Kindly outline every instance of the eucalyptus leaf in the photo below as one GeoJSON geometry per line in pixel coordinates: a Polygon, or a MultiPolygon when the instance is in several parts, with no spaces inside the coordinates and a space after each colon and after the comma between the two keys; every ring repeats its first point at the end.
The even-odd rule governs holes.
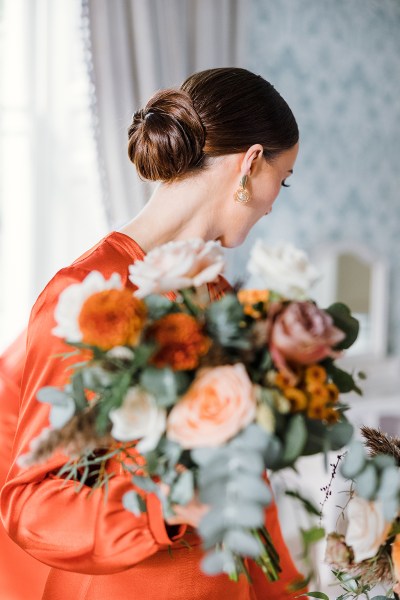
{"type": "Polygon", "coordinates": [[[138,476],[134,475],[132,478],[132,482],[133,482],[135,486],[149,493],[154,493],[158,495],[159,491],[159,487],[150,477],[142,476],[138,476]]]}
{"type": "Polygon", "coordinates": [[[385,520],[389,522],[393,521],[395,517],[398,513],[400,504],[399,497],[398,496],[390,498],[382,500],[383,512],[385,520]]]}
{"type": "Polygon", "coordinates": [[[208,575],[216,575],[222,573],[227,573],[235,571],[235,566],[233,558],[231,554],[226,551],[216,551],[207,553],[201,562],[201,567],[202,571],[208,575]]]}
{"type": "Polygon", "coordinates": [[[307,430],[305,425],[303,416],[299,414],[295,414],[289,421],[285,437],[284,447],[282,460],[284,464],[290,465],[292,463],[300,456],[307,440],[307,430]]]}
{"type": "Polygon", "coordinates": [[[376,492],[378,484],[378,477],[376,468],[373,464],[369,463],[365,468],[361,474],[356,478],[355,485],[356,490],[359,495],[364,498],[368,500],[372,499],[376,492]]]}
{"type": "Polygon", "coordinates": [[[381,470],[385,469],[387,467],[396,466],[396,462],[393,456],[392,456],[385,454],[379,454],[375,456],[372,459],[377,468],[381,470]]]}
{"type": "Polygon", "coordinates": [[[345,478],[352,479],[362,471],[367,461],[364,446],[362,442],[355,439],[350,445],[347,453],[344,459],[340,469],[341,473],[345,478]]]}
{"type": "Polygon", "coordinates": [[[63,391],[54,387],[48,386],[40,389],[37,394],[37,399],[41,402],[52,404],[49,418],[51,426],[57,429],[61,428],[74,416],[76,408],[74,400],[63,391]]]}
{"type": "Polygon", "coordinates": [[[252,423],[238,434],[229,444],[229,447],[240,448],[246,451],[250,449],[264,453],[267,449],[271,435],[268,433],[256,423],[252,423]]]}
{"type": "Polygon", "coordinates": [[[171,490],[170,497],[171,502],[184,505],[188,503],[193,497],[194,493],[194,480],[193,471],[187,470],[180,474],[176,482],[173,486],[171,490]]]}
{"type": "Polygon", "coordinates": [[[257,558],[263,551],[263,546],[250,532],[239,529],[233,529],[228,531],[224,537],[223,542],[233,553],[253,558],[257,558]]]}
{"type": "Polygon", "coordinates": [[[199,488],[200,496],[200,500],[206,504],[210,504],[215,507],[226,504],[229,499],[235,499],[242,501],[258,502],[265,506],[269,505],[272,499],[272,494],[269,487],[259,476],[255,476],[245,473],[240,473],[230,481],[222,480],[216,480],[209,485],[204,486],[200,484],[199,488]]]}
{"type": "Polygon", "coordinates": [[[241,324],[244,318],[243,308],[235,294],[226,294],[222,299],[210,304],[206,311],[206,327],[209,334],[219,343],[223,346],[242,349],[246,349],[250,347],[249,340],[244,336],[244,332],[241,324]]]}
{"type": "Polygon", "coordinates": [[[201,519],[198,529],[202,537],[206,540],[209,536],[213,536],[217,533],[223,533],[231,528],[240,527],[252,529],[256,529],[262,526],[264,522],[264,512],[262,507],[258,504],[242,503],[237,502],[233,505],[228,504],[220,508],[212,509],[201,519]]]}
{"type": "Polygon", "coordinates": [[[77,410],[80,411],[84,410],[88,404],[85,393],[84,386],[84,382],[83,378],[82,371],[78,371],[73,375],[72,379],[73,397],[75,404],[77,410]]]}
{"type": "Polygon", "coordinates": [[[124,494],[122,499],[122,503],[125,509],[137,516],[140,516],[144,512],[146,512],[146,504],[142,497],[138,493],[133,490],[130,490],[124,494]]]}
{"type": "Polygon", "coordinates": [[[390,466],[385,468],[381,474],[378,492],[377,497],[383,500],[392,498],[396,497],[399,491],[399,487],[400,481],[399,477],[400,475],[398,466],[390,466]]]}
{"type": "Polygon", "coordinates": [[[274,435],[270,437],[268,445],[264,454],[264,458],[265,468],[273,470],[277,470],[283,466],[282,459],[282,444],[280,440],[274,435]]]}
{"type": "Polygon", "coordinates": [[[359,322],[351,313],[350,309],[344,304],[339,302],[333,304],[326,309],[325,310],[333,319],[335,326],[342,330],[346,336],[343,341],[336,346],[337,349],[346,349],[353,345],[358,336],[359,330],[359,322]]]}
{"type": "Polygon", "coordinates": [[[330,442],[330,450],[338,450],[347,444],[348,444],[352,437],[353,436],[354,428],[352,424],[346,421],[342,421],[335,424],[328,430],[328,435],[330,442]]]}
{"type": "Polygon", "coordinates": [[[176,312],[176,303],[170,300],[164,296],[155,294],[147,295],[144,301],[148,310],[148,318],[152,320],[157,320],[172,312],[176,312]]]}
{"type": "Polygon", "coordinates": [[[214,459],[218,456],[219,452],[219,448],[198,448],[191,450],[191,456],[194,462],[200,466],[206,466],[207,464],[211,464],[214,459]]]}
{"type": "Polygon", "coordinates": [[[112,383],[113,377],[111,373],[106,371],[99,366],[95,365],[96,366],[87,367],[81,371],[83,382],[83,387],[96,391],[103,391],[104,388],[108,388],[112,383]]]}
{"type": "Polygon", "coordinates": [[[179,390],[186,381],[187,383],[187,376],[182,373],[178,373],[169,368],[158,369],[158,368],[149,366],[144,370],[140,378],[140,385],[156,398],[158,405],[162,407],[167,407],[172,405],[176,402],[179,390]]]}

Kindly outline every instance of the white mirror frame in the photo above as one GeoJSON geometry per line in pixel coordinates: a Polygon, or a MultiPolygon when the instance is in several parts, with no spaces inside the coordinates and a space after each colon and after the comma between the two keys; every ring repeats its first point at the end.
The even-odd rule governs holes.
{"type": "Polygon", "coordinates": [[[337,257],[344,253],[353,255],[371,266],[370,291],[371,324],[370,328],[371,334],[370,350],[357,354],[374,358],[382,358],[387,355],[388,347],[388,301],[389,297],[388,282],[388,264],[365,246],[351,241],[341,241],[318,245],[310,251],[310,257],[313,263],[319,270],[323,279],[327,281],[327,285],[316,285],[316,297],[320,305],[327,306],[335,300],[335,293],[337,277],[337,257]]]}

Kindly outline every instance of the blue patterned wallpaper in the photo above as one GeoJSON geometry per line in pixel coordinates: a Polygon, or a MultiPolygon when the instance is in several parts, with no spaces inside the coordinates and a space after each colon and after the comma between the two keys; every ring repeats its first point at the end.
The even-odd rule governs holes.
{"type": "Polygon", "coordinates": [[[391,298],[390,313],[390,349],[400,353],[400,0],[252,0],[249,18],[249,68],[270,80],[289,103],[298,120],[301,137],[300,151],[290,189],[283,189],[272,214],[261,221],[253,231],[242,250],[233,250],[230,259],[230,277],[243,273],[247,252],[256,237],[260,236],[274,243],[280,240],[291,241],[309,251],[323,242],[347,240],[365,244],[374,252],[390,261],[391,298]]]}

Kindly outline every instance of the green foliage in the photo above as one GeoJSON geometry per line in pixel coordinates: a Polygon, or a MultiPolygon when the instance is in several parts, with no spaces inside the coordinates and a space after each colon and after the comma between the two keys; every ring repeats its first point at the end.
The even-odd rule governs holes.
{"type": "Polygon", "coordinates": [[[282,461],[284,465],[288,466],[294,463],[296,459],[300,456],[305,446],[307,439],[307,429],[305,424],[303,415],[297,414],[292,416],[288,423],[284,441],[282,461]]]}
{"type": "Polygon", "coordinates": [[[140,384],[144,389],[155,397],[159,406],[164,407],[169,407],[176,403],[179,394],[181,394],[186,390],[190,383],[190,378],[186,373],[179,371],[174,371],[169,368],[164,368],[160,369],[155,367],[150,366],[145,368],[140,377],[140,384]]]}
{"type": "Polygon", "coordinates": [[[209,305],[206,311],[206,328],[211,337],[223,346],[242,350],[250,348],[250,343],[247,337],[247,332],[243,327],[245,317],[242,306],[234,294],[228,294],[220,300],[209,305]]]}
{"type": "Polygon", "coordinates": [[[179,310],[176,303],[170,300],[164,296],[155,294],[151,294],[144,299],[148,312],[148,318],[151,320],[156,320],[160,319],[166,315],[173,312],[177,312],[179,310]]]}
{"type": "Polygon", "coordinates": [[[359,331],[359,323],[357,319],[351,315],[349,308],[344,303],[334,303],[325,310],[332,318],[336,327],[342,330],[346,335],[345,339],[336,346],[336,349],[347,349],[356,341],[359,331]]]}
{"type": "Polygon", "coordinates": [[[62,427],[72,418],[75,413],[76,408],[74,400],[69,394],[64,391],[52,386],[47,386],[40,389],[37,393],[37,399],[41,402],[51,404],[50,417],[50,423],[54,428],[58,429],[62,427]]]}
{"type": "Polygon", "coordinates": [[[360,473],[363,469],[366,463],[366,456],[364,446],[361,441],[355,440],[351,442],[348,450],[341,467],[341,474],[346,478],[352,479],[360,473]]]}
{"type": "Polygon", "coordinates": [[[325,535],[325,529],[318,526],[314,526],[306,530],[300,528],[300,530],[303,546],[304,556],[308,556],[310,546],[323,539],[325,535]]]}
{"type": "Polygon", "coordinates": [[[320,509],[315,506],[310,500],[303,497],[298,491],[292,490],[286,490],[284,495],[297,499],[302,505],[306,511],[308,513],[315,516],[320,517],[321,513],[320,509]]]}
{"type": "Polygon", "coordinates": [[[146,511],[146,504],[144,500],[138,493],[133,490],[130,490],[124,494],[122,501],[124,508],[130,512],[132,512],[135,516],[139,516],[146,511]]]}
{"type": "Polygon", "coordinates": [[[353,376],[349,373],[341,369],[334,364],[332,359],[326,359],[322,364],[325,368],[328,374],[331,378],[333,382],[338,388],[341,393],[347,393],[353,391],[362,396],[362,391],[357,385],[354,380],[353,376]]]}

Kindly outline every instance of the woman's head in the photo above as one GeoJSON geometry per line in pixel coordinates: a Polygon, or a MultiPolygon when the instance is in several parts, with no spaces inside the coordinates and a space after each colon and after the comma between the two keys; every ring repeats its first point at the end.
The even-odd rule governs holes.
{"type": "Polygon", "coordinates": [[[129,131],[128,154],[142,178],[166,183],[162,192],[173,191],[174,214],[177,220],[190,221],[189,231],[199,231],[199,235],[208,239],[219,239],[224,246],[233,247],[243,242],[253,225],[264,215],[269,213],[285,179],[291,174],[297,154],[299,133],[296,121],[288,105],[270,83],[245,69],[233,68],[220,68],[200,72],[191,76],[177,89],[161,90],[152,97],[143,109],[135,113],[129,131]],[[247,187],[252,201],[242,205],[234,200],[240,182],[244,175],[248,176],[247,187]],[[185,185],[184,205],[179,203],[178,191],[185,185]],[[203,188],[204,194],[190,202],[188,195],[192,196],[203,188]],[[197,178],[196,185],[191,185],[193,177],[197,178]]]}
{"type": "Polygon", "coordinates": [[[128,153],[138,172],[145,179],[167,182],[201,170],[209,164],[211,158],[244,152],[254,144],[261,144],[266,161],[272,161],[280,154],[296,145],[299,135],[296,121],[288,105],[271,84],[260,76],[239,68],[220,68],[203,71],[192,75],[177,89],[160,90],[150,99],[144,109],[135,113],[129,131],[128,153]]]}

